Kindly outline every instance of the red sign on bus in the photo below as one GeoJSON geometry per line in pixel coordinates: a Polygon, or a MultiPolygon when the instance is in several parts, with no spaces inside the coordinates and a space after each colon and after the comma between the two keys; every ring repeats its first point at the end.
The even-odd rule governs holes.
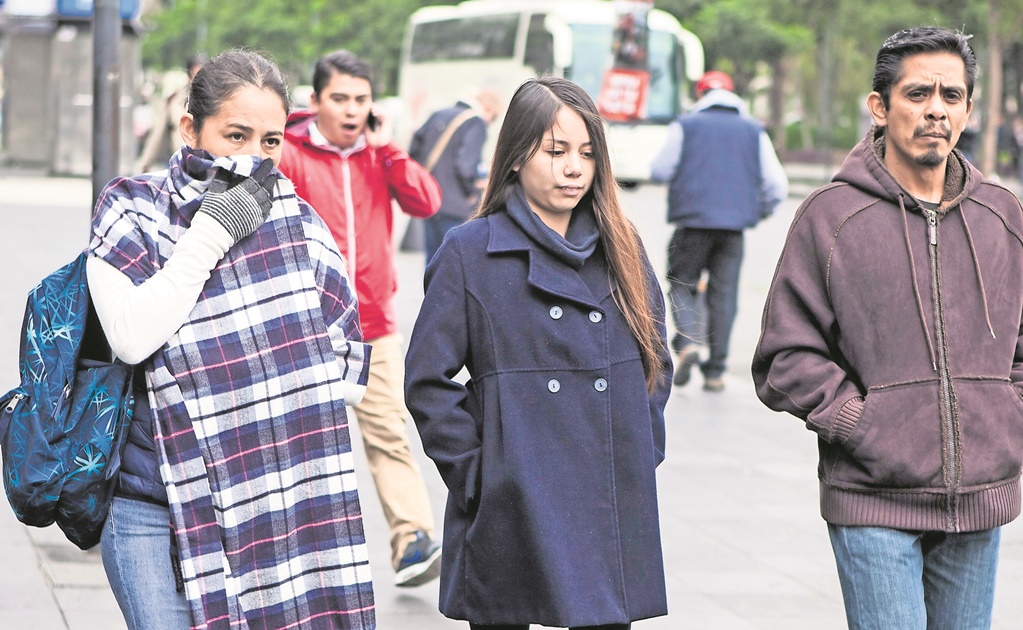
{"type": "Polygon", "coordinates": [[[607,120],[625,122],[641,118],[645,112],[649,83],[649,72],[645,70],[638,70],[622,68],[612,68],[606,72],[601,89],[597,105],[602,116],[607,120]]]}

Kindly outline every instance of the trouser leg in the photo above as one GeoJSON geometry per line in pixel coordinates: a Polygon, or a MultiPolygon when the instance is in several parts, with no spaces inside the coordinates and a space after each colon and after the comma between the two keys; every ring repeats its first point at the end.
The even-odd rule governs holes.
{"type": "Polygon", "coordinates": [[[730,337],[737,311],[739,277],[744,250],[743,232],[720,231],[714,236],[708,263],[708,279],[706,299],[708,316],[707,337],[709,349],[709,358],[701,367],[706,377],[719,377],[725,372],[730,343],[730,337]]]}
{"type": "Polygon", "coordinates": [[[676,352],[690,345],[701,343],[703,339],[702,329],[703,325],[699,312],[698,301],[699,285],[710,243],[702,230],[678,228],[672,235],[668,248],[668,266],[669,298],[675,329],[672,346],[676,352]]]}
{"type": "Polygon", "coordinates": [[[396,569],[406,544],[414,539],[416,530],[423,530],[433,538],[434,522],[427,492],[420,469],[411,452],[408,438],[403,390],[404,384],[404,364],[400,335],[393,334],[366,341],[374,347],[371,354],[370,377],[363,400],[354,409],[363,440],[369,466],[391,533],[392,564],[396,569]]]}
{"type": "Polygon", "coordinates": [[[849,630],[888,630],[896,627],[902,630],[926,630],[926,614],[922,576],[923,572],[923,554],[919,532],[911,532],[879,527],[847,527],[828,524],[829,532],[838,570],[849,630]]]}
{"type": "Polygon", "coordinates": [[[167,507],[127,498],[114,497],[101,537],[101,554],[108,581],[129,630],[149,630],[182,629],[191,627],[191,612],[184,593],[177,591],[170,553],[171,542],[170,513],[167,507]]]}
{"type": "Polygon", "coordinates": [[[924,569],[923,578],[928,630],[986,630],[991,627],[996,573],[1000,541],[1000,529],[996,528],[977,532],[961,533],[927,532],[923,540],[924,569]]]}

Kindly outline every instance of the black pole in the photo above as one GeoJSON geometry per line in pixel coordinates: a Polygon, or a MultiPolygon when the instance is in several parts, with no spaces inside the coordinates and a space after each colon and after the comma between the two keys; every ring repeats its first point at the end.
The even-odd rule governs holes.
{"type": "Polygon", "coordinates": [[[93,125],[92,148],[92,179],[93,207],[104,186],[118,174],[119,128],[121,21],[119,13],[119,0],[94,0],[93,27],[93,125]]]}

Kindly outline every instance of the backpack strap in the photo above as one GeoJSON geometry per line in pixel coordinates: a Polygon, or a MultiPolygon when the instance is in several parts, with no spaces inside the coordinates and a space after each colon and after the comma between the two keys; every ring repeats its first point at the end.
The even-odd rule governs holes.
{"type": "Polygon", "coordinates": [[[445,148],[446,148],[455,132],[463,124],[471,118],[477,116],[472,108],[468,108],[459,113],[456,117],[453,118],[435,144],[426,161],[423,165],[426,170],[432,172],[445,148]]]}

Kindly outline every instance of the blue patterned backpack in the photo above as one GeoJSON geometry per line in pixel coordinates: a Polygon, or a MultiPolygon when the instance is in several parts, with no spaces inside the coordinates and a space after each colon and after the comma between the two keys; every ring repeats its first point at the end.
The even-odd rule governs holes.
{"type": "Polygon", "coordinates": [[[132,366],[114,361],[89,296],[86,274],[86,252],[48,277],[30,292],[23,323],[20,354],[20,385],[0,399],[0,442],[4,487],[17,518],[27,525],[44,527],[56,522],[67,538],[84,550],[98,544],[119,470],[121,446],[126,435],[133,405],[132,366]]]}

